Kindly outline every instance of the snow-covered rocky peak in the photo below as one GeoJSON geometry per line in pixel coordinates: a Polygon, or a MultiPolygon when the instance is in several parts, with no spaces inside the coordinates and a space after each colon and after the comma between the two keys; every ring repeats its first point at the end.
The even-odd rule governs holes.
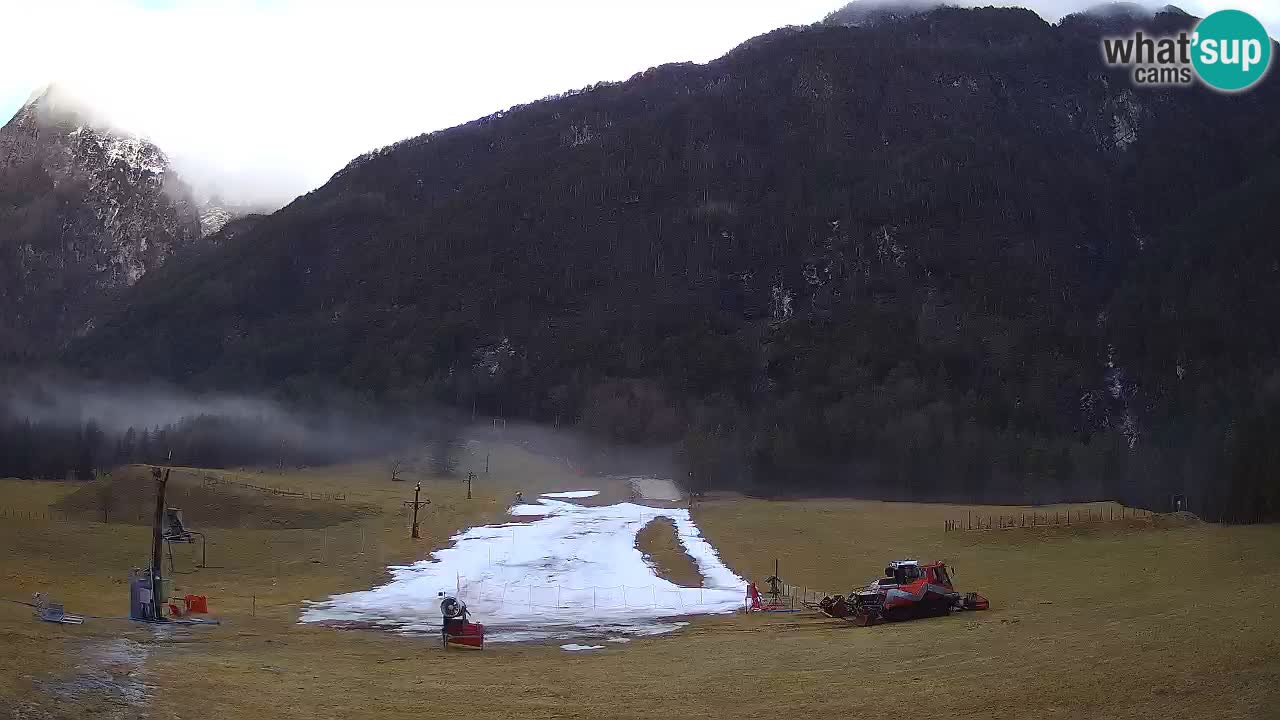
{"type": "Polygon", "coordinates": [[[4,158],[11,162],[25,160],[42,139],[53,141],[67,157],[61,159],[70,164],[69,170],[106,170],[125,173],[130,184],[148,180],[159,182],[170,167],[169,159],[161,149],[147,139],[115,127],[92,111],[72,94],[57,85],[50,85],[33,94],[5,128],[11,136],[11,146],[26,140],[23,155],[4,158]]]}
{"type": "Polygon", "coordinates": [[[24,221],[0,236],[0,267],[10,262],[21,268],[24,281],[0,312],[0,336],[15,336],[14,342],[61,341],[93,321],[97,306],[115,289],[131,285],[202,237],[199,214],[189,186],[174,172],[167,154],[148,139],[113,127],[57,85],[39,90],[0,130],[0,208],[13,207],[24,221]]]}
{"type": "Polygon", "coordinates": [[[199,221],[202,235],[208,236],[218,232],[231,220],[235,217],[227,208],[217,204],[209,204],[201,206],[199,221]]]}

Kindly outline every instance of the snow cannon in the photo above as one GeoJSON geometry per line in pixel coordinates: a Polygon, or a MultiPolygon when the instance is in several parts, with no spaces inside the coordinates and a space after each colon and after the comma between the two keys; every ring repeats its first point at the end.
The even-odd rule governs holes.
{"type": "Polygon", "coordinates": [[[961,593],[955,590],[945,564],[941,562],[922,564],[914,560],[902,560],[889,563],[884,576],[862,588],[855,589],[845,596],[825,597],[819,604],[821,611],[830,617],[841,619],[861,626],[945,615],[955,611],[988,610],[990,601],[976,592],[961,593]]]}
{"type": "Polygon", "coordinates": [[[445,596],[441,593],[442,600],[440,607],[442,615],[442,646],[446,649],[451,646],[464,648],[483,649],[485,626],[479,623],[471,623],[468,618],[469,614],[465,603],[451,596],[445,596]]]}

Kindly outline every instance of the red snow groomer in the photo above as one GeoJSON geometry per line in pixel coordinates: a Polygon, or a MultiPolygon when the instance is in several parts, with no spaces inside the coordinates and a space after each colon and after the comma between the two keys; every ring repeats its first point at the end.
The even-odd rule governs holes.
{"type": "Polygon", "coordinates": [[[944,563],[936,562],[922,565],[916,560],[891,561],[882,577],[862,588],[851,591],[847,596],[823,597],[818,609],[830,617],[842,619],[860,626],[945,615],[954,610],[985,610],[989,608],[989,600],[975,592],[961,593],[955,590],[944,563]]]}

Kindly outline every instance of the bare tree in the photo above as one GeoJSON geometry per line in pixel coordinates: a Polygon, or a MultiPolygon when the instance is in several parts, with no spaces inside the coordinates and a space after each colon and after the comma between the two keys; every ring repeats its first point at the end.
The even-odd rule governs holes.
{"type": "Polygon", "coordinates": [[[115,484],[111,481],[110,472],[102,473],[102,477],[98,480],[100,484],[97,490],[98,501],[103,513],[103,520],[104,524],[109,522],[110,513],[115,508],[116,502],[116,497],[115,484]]]}

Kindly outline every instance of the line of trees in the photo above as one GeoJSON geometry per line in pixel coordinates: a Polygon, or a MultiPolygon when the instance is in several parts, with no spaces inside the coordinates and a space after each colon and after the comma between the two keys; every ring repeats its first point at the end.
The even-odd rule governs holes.
{"type": "Polygon", "coordinates": [[[198,415],[161,426],[126,429],[122,432],[105,432],[95,421],[73,424],[10,418],[0,422],[0,476],[30,479],[68,479],[91,480],[97,471],[124,464],[168,464],[198,467],[269,466],[298,466],[327,464],[351,458],[354,452],[348,447],[324,445],[306,437],[289,438],[281,435],[270,421],[263,419],[198,415]]]}
{"type": "Polygon", "coordinates": [[[92,480],[96,470],[101,467],[107,445],[106,436],[96,424],[71,425],[33,422],[23,419],[0,422],[0,477],[16,477],[26,479],[68,479],[92,480]]]}

